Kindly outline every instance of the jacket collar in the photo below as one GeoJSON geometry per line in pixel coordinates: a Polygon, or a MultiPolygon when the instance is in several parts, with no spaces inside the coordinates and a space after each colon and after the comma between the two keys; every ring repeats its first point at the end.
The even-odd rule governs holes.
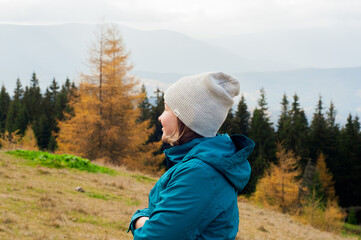
{"type": "Polygon", "coordinates": [[[171,147],[171,148],[163,150],[166,157],[167,167],[167,169],[169,169],[175,165],[183,160],[185,156],[189,153],[190,150],[200,143],[207,139],[209,139],[205,137],[200,137],[202,138],[196,138],[184,144],[171,147]]]}

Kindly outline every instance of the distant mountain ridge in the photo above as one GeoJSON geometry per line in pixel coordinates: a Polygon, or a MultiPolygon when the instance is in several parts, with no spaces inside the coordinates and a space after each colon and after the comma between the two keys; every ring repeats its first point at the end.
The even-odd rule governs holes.
{"type": "MultiPolygon", "coordinates": [[[[213,45],[175,32],[163,30],[149,31],[143,31],[119,26],[126,48],[130,53],[130,60],[134,66],[133,73],[148,86],[148,94],[152,95],[156,87],[163,89],[182,76],[207,71],[224,71],[237,77],[241,83],[241,91],[245,96],[251,110],[256,106],[258,91],[262,86],[266,90],[270,113],[276,122],[279,111],[282,94],[286,92],[290,99],[295,92],[299,95],[301,106],[305,108],[310,120],[319,95],[324,97],[325,107],[332,100],[336,105],[339,122],[344,122],[349,112],[361,115],[361,67],[320,69],[312,68],[281,71],[261,71],[263,63],[270,66],[278,61],[283,62],[288,59],[280,59],[275,52],[277,48],[270,52],[265,52],[266,61],[260,60],[261,50],[257,51],[256,46],[251,44],[251,40],[260,42],[270,48],[267,44],[267,39],[258,39],[264,35],[253,35],[247,41],[247,36],[242,36],[243,41],[239,41],[240,48],[235,47],[239,38],[235,37],[232,41],[225,39],[219,41],[213,45]],[[253,51],[255,56],[254,60],[250,61],[253,51]]],[[[40,26],[0,25],[0,84],[4,84],[11,95],[18,76],[24,85],[28,85],[33,71],[37,73],[42,90],[49,86],[54,76],[59,83],[64,82],[67,76],[72,80],[77,80],[79,73],[87,71],[88,50],[92,43],[96,26],[88,24],[63,24],[65,25],[40,26]]]]}
{"type": "MultiPolygon", "coordinates": [[[[67,75],[72,78],[78,73],[86,70],[86,66],[89,48],[93,42],[96,25],[84,24],[63,24],[65,25],[40,26],[0,25],[0,51],[2,56],[7,56],[0,59],[0,67],[5,70],[0,72],[0,82],[16,81],[16,78],[29,79],[32,72],[36,71],[40,78],[65,78],[67,75]]],[[[147,71],[169,73],[178,72],[184,74],[188,74],[211,70],[236,71],[244,71],[248,69],[247,65],[250,61],[243,59],[239,56],[221,48],[213,46],[179,33],[164,30],[152,31],[143,31],[119,26],[126,48],[131,53],[130,58],[136,71],[147,71]]]]}
{"type": "Polygon", "coordinates": [[[215,46],[219,46],[245,58],[256,60],[258,66],[257,70],[265,71],[307,68],[332,68],[361,66],[361,48],[359,47],[361,40],[361,26],[353,25],[355,26],[347,25],[341,27],[339,26],[317,27],[311,26],[307,28],[300,29],[296,28],[286,30],[270,31],[237,35],[238,36],[223,37],[216,39],[205,39],[205,41],[215,46]]]}

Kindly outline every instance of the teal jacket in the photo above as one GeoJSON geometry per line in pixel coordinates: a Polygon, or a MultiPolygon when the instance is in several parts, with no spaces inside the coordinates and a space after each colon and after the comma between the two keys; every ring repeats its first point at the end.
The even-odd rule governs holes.
{"type": "Polygon", "coordinates": [[[179,146],[175,146],[164,151],[169,169],[158,181],[150,193],[148,208],[137,211],[132,217],[129,229],[133,234],[135,240],[146,240],[215,239],[223,240],[234,239],[238,231],[239,217],[237,202],[237,192],[242,190],[249,180],[251,169],[247,158],[252,151],[255,145],[252,140],[242,135],[235,135],[230,138],[227,134],[219,135],[209,138],[198,138],[179,146]],[[142,228],[134,230],[134,221],[142,216],[149,217],[142,228]]]}

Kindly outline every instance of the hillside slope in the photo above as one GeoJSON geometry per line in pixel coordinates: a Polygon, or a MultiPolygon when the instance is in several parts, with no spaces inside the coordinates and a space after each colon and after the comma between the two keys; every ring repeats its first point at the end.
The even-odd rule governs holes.
{"type": "MultiPolygon", "coordinates": [[[[54,169],[34,165],[31,161],[8,155],[4,151],[0,151],[0,239],[132,239],[132,235],[126,233],[130,217],[137,209],[146,207],[148,193],[157,180],[135,172],[128,171],[123,168],[117,168],[118,175],[97,174],[84,172],[74,169],[54,169]],[[86,191],[80,192],[74,190],[79,185],[86,191]]],[[[297,223],[288,216],[272,211],[259,208],[240,200],[239,204],[240,216],[240,225],[237,239],[321,239],[350,239],[319,231],[308,226],[297,223]]]]}

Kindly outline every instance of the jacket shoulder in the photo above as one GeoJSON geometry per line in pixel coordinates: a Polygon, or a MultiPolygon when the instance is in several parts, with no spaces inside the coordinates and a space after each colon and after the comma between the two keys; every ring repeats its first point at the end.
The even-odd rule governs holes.
{"type": "Polygon", "coordinates": [[[219,173],[216,169],[209,164],[197,158],[193,158],[191,159],[186,161],[182,163],[175,169],[174,174],[182,173],[183,172],[187,172],[190,174],[200,174],[211,177],[215,175],[218,175],[219,173]]]}

